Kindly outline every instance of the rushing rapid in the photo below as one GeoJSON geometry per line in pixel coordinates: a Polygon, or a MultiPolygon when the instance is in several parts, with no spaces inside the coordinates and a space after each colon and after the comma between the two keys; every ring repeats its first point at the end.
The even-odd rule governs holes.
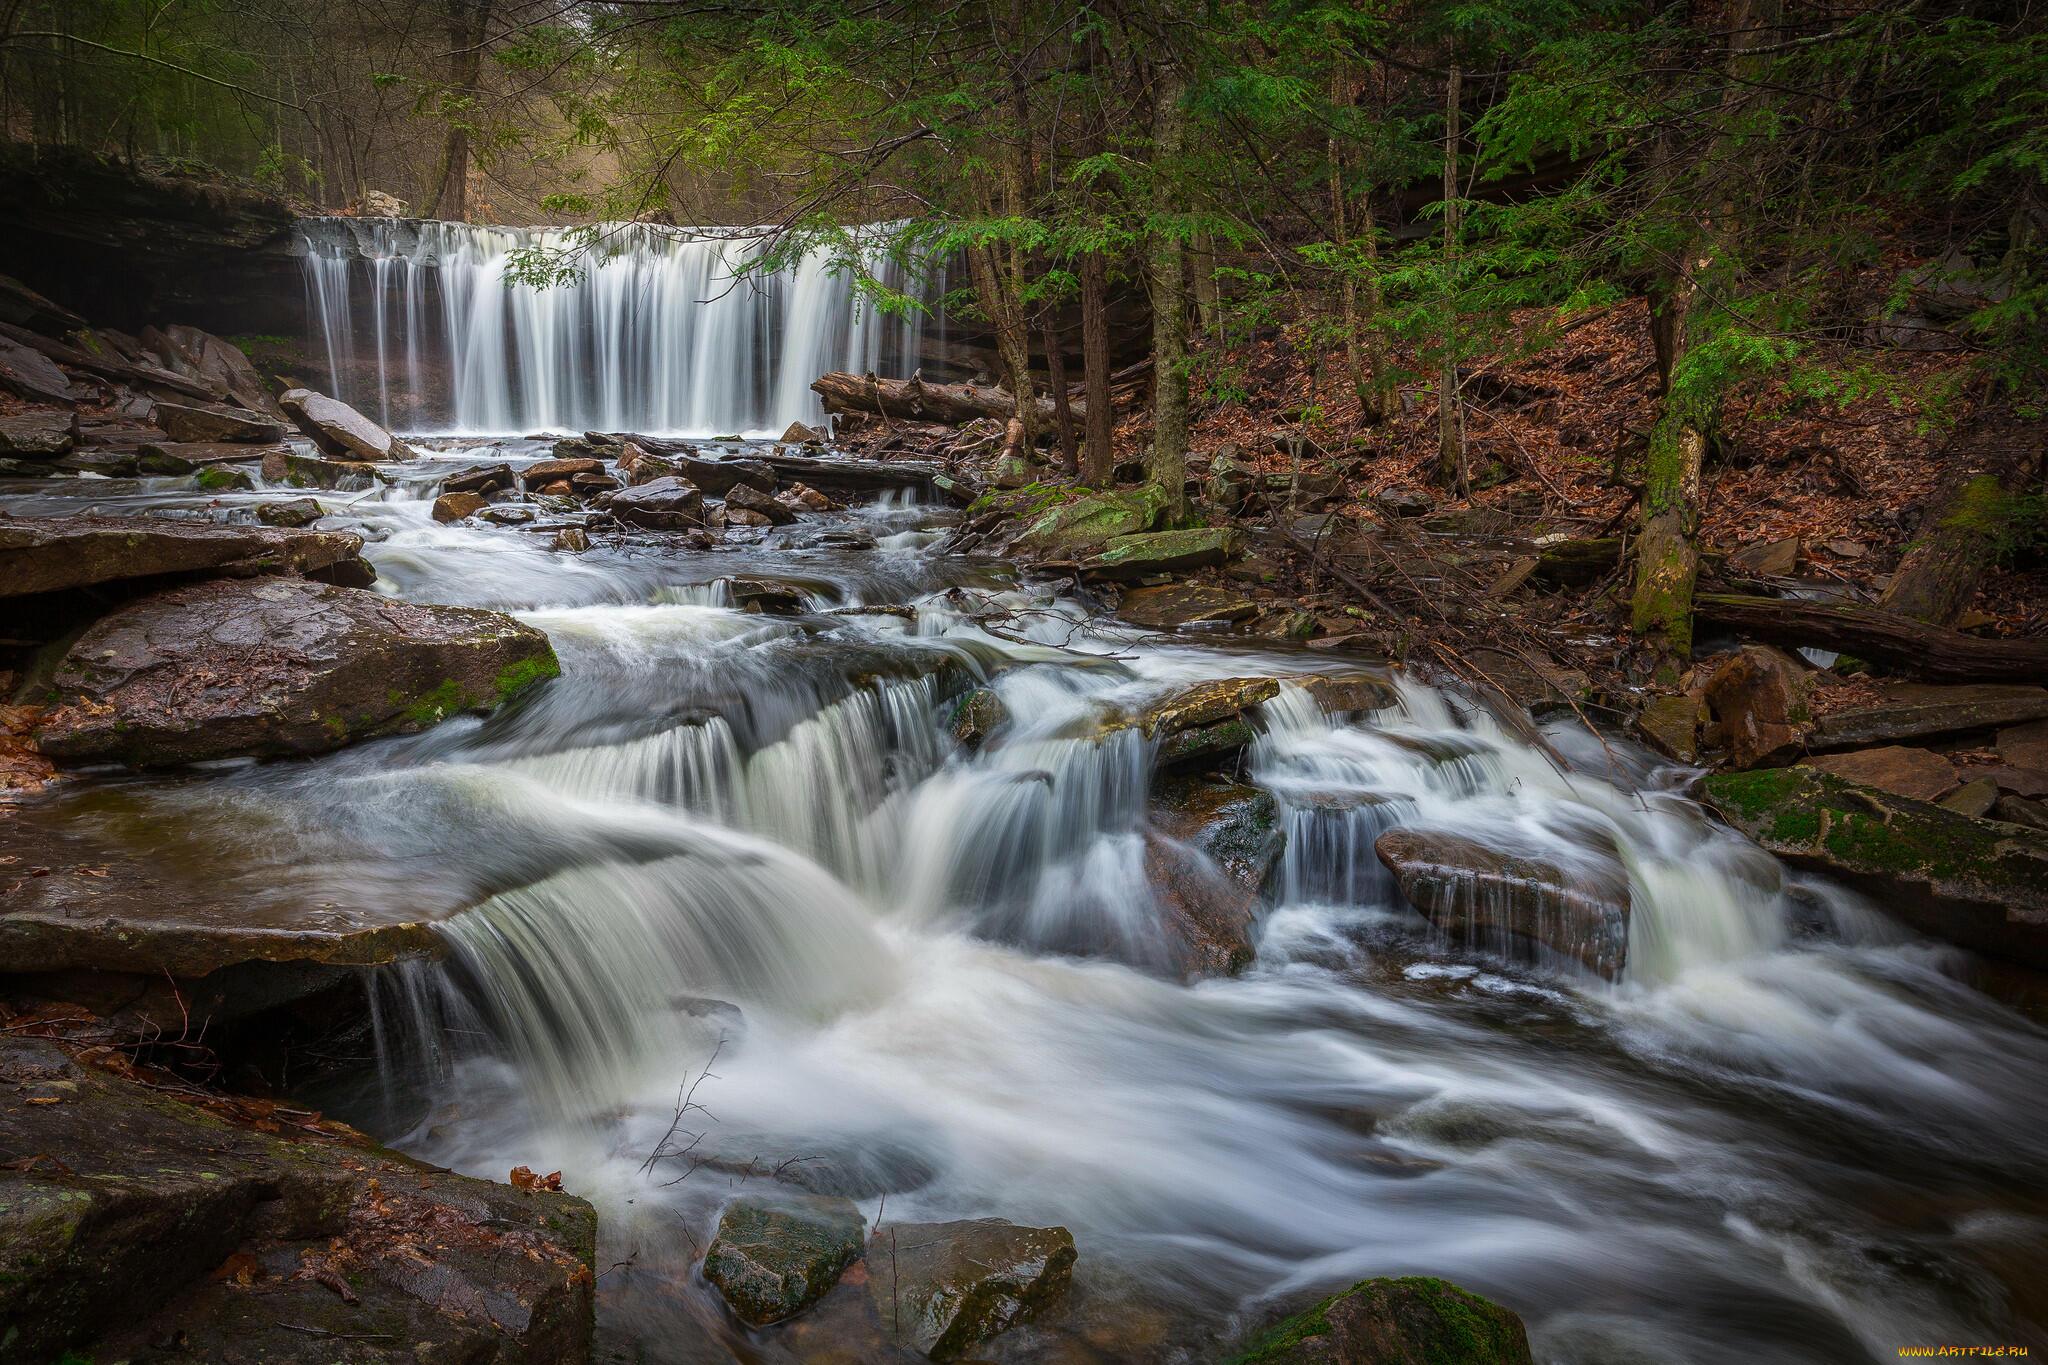
{"type": "MultiPolygon", "coordinates": [[[[2048,1221],[2048,1034],[1958,981],[1956,954],[1910,939],[1870,903],[1789,870],[1704,816],[1671,769],[1571,724],[1527,732],[1457,694],[1367,661],[1343,664],[1388,683],[1390,704],[1365,715],[1327,712],[1297,679],[1338,667],[1329,655],[1143,635],[1004,570],[935,553],[932,508],[881,504],[772,531],[760,545],[691,553],[642,542],[566,556],[519,530],[433,523],[419,467],[330,521],[361,529],[384,592],[510,610],[552,637],[564,675],[513,711],[319,759],[127,785],[152,820],[242,831],[250,874],[447,907],[448,961],[382,969],[370,983],[382,1066],[352,1112],[419,1156],[499,1179],[513,1165],[554,1170],[602,1210],[602,1329],[652,1360],[724,1360],[726,1329],[690,1268],[721,1197],[779,1163],[857,1199],[870,1222],[986,1216],[1070,1227],[1080,1249],[1072,1311],[980,1347],[989,1359],[1208,1360],[1273,1311],[1371,1275],[1441,1274],[1522,1312],[1544,1361],[1834,1362],[1890,1358],[1899,1344],[2039,1341],[2048,1221]],[[1271,797],[1285,849],[1263,884],[1253,963],[1238,976],[1180,979],[1148,850],[1156,835],[1153,739],[1119,719],[1192,680],[1275,676],[1242,777],[1271,797]],[[1626,885],[1632,910],[1622,979],[1459,947],[1403,906],[1372,845],[1394,825],[1446,830],[1626,885]],[[687,1180],[641,1168],[706,1065],[699,1095],[715,1117],[687,1180]],[[723,580],[739,572],[801,584],[809,609],[781,618],[737,610],[723,580]],[[988,686],[1012,719],[977,750],[951,732],[958,698],[988,686]]],[[[102,501],[169,515],[197,513],[204,496],[165,480],[102,501]]],[[[237,516],[269,491],[224,500],[237,516]]]]}

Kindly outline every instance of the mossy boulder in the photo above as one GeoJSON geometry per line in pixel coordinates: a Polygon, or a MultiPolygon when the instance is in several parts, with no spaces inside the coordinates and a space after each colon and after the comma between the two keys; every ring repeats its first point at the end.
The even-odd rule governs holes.
{"type": "Polygon", "coordinates": [[[2039,967],[2048,965],[2048,836],[2005,823],[1980,820],[1937,806],[1850,782],[1804,765],[1792,768],[1716,775],[1702,783],[1702,798],[1726,820],[1769,851],[1796,864],[1828,872],[1859,888],[1920,931],[1991,955],[2039,967]]]}
{"type": "Polygon", "coordinates": [[[171,1341],[179,1358],[197,1361],[453,1360],[540,1364],[588,1359],[593,1318],[595,1215],[587,1202],[562,1193],[513,1189],[429,1167],[371,1145],[350,1130],[286,1111],[219,1100],[194,1103],[77,1062],[49,1041],[0,1038],[0,1079],[11,1099],[0,1111],[0,1152],[11,1157],[0,1176],[0,1362],[157,1359],[171,1341]]]}
{"type": "Polygon", "coordinates": [[[61,762],[161,766],[240,756],[279,757],[319,754],[365,738],[422,730],[459,713],[488,711],[560,669],[545,634],[498,612],[402,602],[370,592],[288,578],[204,582],[144,597],[101,619],[74,642],[52,675],[58,704],[44,717],[36,738],[42,751],[61,762]]]}
{"type": "Polygon", "coordinates": [[[1164,491],[1150,484],[1135,489],[1088,494],[1047,508],[1034,517],[1014,541],[1014,548],[1026,554],[1053,559],[1079,559],[1107,545],[1113,538],[1149,531],[1165,516],[1168,504],[1164,491]]]}
{"type": "Polygon", "coordinates": [[[951,724],[952,733],[959,742],[970,748],[978,747],[1009,719],[1008,709],[997,692],[990,687],[977,687],[961,698],[952,711],[951,724]]]}
{"type": "Polygon", "coordinates": [[[1234,974],[1249,965],[1255,956],[1253,932],[1263,887],[1285,848],[1274,796],[1258,787],[1208,775],[1192,774],[1171,777],[1161,784],[1152,806],[1145,847],[1145,869],[1167,938],[1169,970],[1176,976],[1197,977],[1234,974]]]}
{"type": "Polygon", "coordinates": [[[1167,768],[1216,767],[1238,756],[1259,733],[1252,717],[1256,707],[1278,695],[1280,683],[1271,677],[1211,679],[1183,687],[1153,701],[1135,714],[1116,721],[1112,726],[1136,726],[1148,739],[1156,740],[1155,762],[1167,768]]]}
{"type": "Polygon", "coordinates": [[[1258,606],[1242,595],[1226,589],[1198,583],[1169,583],[1161,586],[1135,589],[1124,594],[1117,610],[1118,619],[1149,629],[1174,630],[1191,625],[1224,625],[1242,621],[1256,614],[1258,606]]]}
{"type": "Polygon", "coordinates": [[[867,1286],[883,1324],[897,1342],[940,1362],[959,1359],[977,1345],[1032,1317],[1066,1293],[1077,1252],[1068,1229],[1024,1227],[995,1218],[932,1224],[898,1224],[880,1229],[868,1246],[867,1286]]]}
{"type": "Polygon", "coordinates": [[[741,1198],[725,1210],[703,1266],[704,1275],[718,1290],[737,1316],[758,1327],[792,1317],[825,1294],[861,1252],[866,1222],[850,1199],[835,1196],[793,1195],[741,1198]]]}
{"type": "Polygon", "coordinates": [[[1100,552],[1082,560],[1082,570],[1091,577],[1115,580],[1125,580],[1225,564],[1238,550],[1238,536],[1231,528],[1191,528],[1114,536],[1105,542],[1100,552]]]}
{"type": "Polygon", "coordinates": [[[1407,1277],[1364,1281],[1280,1323],[1253,1341],[1233,1365],[1531,1365],[1532,1357],[1524,1324],[1514,1312],[1438,1278],[1407,1277]]]}

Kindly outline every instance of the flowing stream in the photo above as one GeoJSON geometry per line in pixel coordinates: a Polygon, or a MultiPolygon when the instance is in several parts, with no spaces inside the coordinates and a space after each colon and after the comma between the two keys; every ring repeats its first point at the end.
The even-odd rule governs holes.
{"type": "MultiPolygon", "coordinates": [[[[760,544],[693,553],[646,541],[560,555],[527,531],[432,522],[426,498],[436,465],[546,453],[515,443],[439,455],[326,522],[361,528],[387,593],[509,610],[550,633],[565,673],[512,711],[314,760],[122,783],[119,799],[165,828],[213,830],[248,874],[404,904],[451,904],[449,961],[381,970],[371,984],[381,1061],[353,1113],[421,1157],[501,1180],[513,1165],[552,1170],[602,1210],[601,1333],[647,1360],[777,1359],[732,1336],[691,1267],[718,1205],[741,1182],[789,1178],[854,1194],[871,1223],[983,1216],[1070,1227],[1081,1251],[1069,1310],[980,1348],[992,1360],[1212,1360],[1273,1313],[1370,1275],[1441,1274],[1523,1312],[1542,1361],[1835,1363],[1894,1359],[1901,1345],[2040,1343],[2048,1311],[2048,1034],[1960,982],[1958,954],[1907,938],[1875,907],[1789,871],[1710,821],[1646,755],[1564,724],[1544,731],[1562,766],[1483,709],[1404,674],[1300,651],[1141,635],[995,567],[935,553],[937,509],[886,502],[776,530],[760,544]],[[1398,703],[1355,721],[1328,715],[1293,685],[1264,706],[1245,776],[1274,795],[1288,843],[1260,911],[1256,961],[1237,978],[1176,980],[1145,855],[1154,779],[1149,742],[1104,720],[1190,680],[1344,668],[1392,679],[1398,703]],[[1399,903],[1371,851],[1378,831],[1405,822],[1626,877],[1634,902],[1627,975],[1617,984],[1450,947],[1399,903]],[[685,1088],[709,1065],[696,1167],[642,1170],[685,1088]],[[721,579],[738,572],[797,580],[812,609],[789,619],[737,611],[721,579]],[[952,699],[986,681],[1014,720],[978,753],[952,739],[952,699]]],[[[197,515],[209,500],[176,480],[104,489],[107,509],[197,515]]],[[[272,491],[212,500],[239,517],[272,491]]],[[[47,496],[13,511],[76,510],[47,496]]]]}
{"type": "Polygon", "coordinates": [[[763,237],[741,230],[605,223],[589,245],[566,231],[385,218],[314,218],[298,224],[314,352],[326,361],[335,395],[395,430],[503,434],[538,431],[629,430],[661,434],[779,433],[792,421],[815,422],[823,411],[809,383],[830,369],[902,377],[917,369],[926,315],[915,309],[888,315],[855,291],[854,273],[911,298],[937,298],[945,283],[917,276],[889,249],[887,223],[858,245],[859,272],[816,251],[790,269],[757,269],[763,237]],[[521,264],[568,265],[574,280],[544,288],[521,282],[521,264]]]}

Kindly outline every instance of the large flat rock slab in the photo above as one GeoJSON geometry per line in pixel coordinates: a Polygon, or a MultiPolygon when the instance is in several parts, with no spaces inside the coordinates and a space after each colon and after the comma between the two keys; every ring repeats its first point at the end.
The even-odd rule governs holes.
{"type": "Polygon", "coordinates": [[[58,704],[44,717],[36,739],[43,752],[60,762],[167,766],[231,757],[294,757],[324,753],[364,738],[420,731],[456,714],[489,711],[527,686],[560,672],[545,634],[498,612],[407,603],[353,588],[274,578],[202,582],[145,597],[98,621],[74,642],[51,678],[58,704]]]}
{"type": "Polygon", "coordinates": [[[42,518],[0,517],[0,597],[21,596],[130,580],[197,574],[236,576],[315,574],[359,559],[363,541],[354,533],[289,529],[162,518],[130,518],[86,515],[42,518]]]}
{"type": "Polygon", "coordinates": [[[221,1100],[197,1105],[80,1063],[48,1040],[0,1039],[0,1183],[0,1361],[157,1359],[170,1340],[177,1358],[234,1363],[287,1360],[561,1362],[587,1359],[593,1320],[595,1216],[586,1201],[546,1190],[519,1190],[423,1166],[305,1114],[221,1100]]]}

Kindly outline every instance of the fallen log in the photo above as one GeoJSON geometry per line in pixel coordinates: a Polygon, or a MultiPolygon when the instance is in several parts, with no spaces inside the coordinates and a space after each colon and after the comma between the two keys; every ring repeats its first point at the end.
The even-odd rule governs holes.
{"type": "Polygon", "coordinates": [[[946,473],[942,466],[924,463],[837,459],[787,454],[767,454],[754,457],[774,471],[782,482],[799,481],[828,494],[838,496],[866,496],[904,489],[928,496],[935,495],[934,477],[946,473]]]}
{"type": "Polygon", "coordinates": [[[1948,682],[1999,681],[2037,682],[2048,675],[2048,640],[1982,639],[1871,606],[1729,594],[1701,594],[1694,599],[1694,612],[1700,622],[1772,644],[1833,650],[1911,677],[1948,682]]]}
{"type": "MultiPolygon", "coordinates": [[[[898,419],[924,419],[959,424],[983,417],[1005,421],[1015,414],[1015,399],[1008,391],[992,386],[927,383],[917,376],[903,380],[881,379],[876,376],[834,372],[822,376],[810,386],[820,395],[828,412],[865,412],[898,419]]],[[[1058,415],[1052,398],[1038,395],[1035,400],[1039,430],[1053,431],[1058,415]]],[[[1086,422],[1086,404],[1077,399],[1069,401],[1069,416],[1073,422],[1086,422]]]]}

